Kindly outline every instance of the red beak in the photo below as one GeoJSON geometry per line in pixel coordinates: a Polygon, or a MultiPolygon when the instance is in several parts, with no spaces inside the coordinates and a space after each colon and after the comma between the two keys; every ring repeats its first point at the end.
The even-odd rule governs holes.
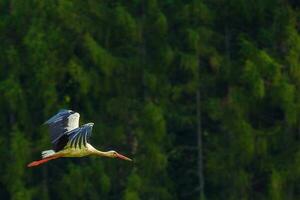
{"type": "Polygon", "coordinates": [[[117,154],[117,158],[129,161],[131,161],[133,160],[125,156],[118,153],[117,154]]]}

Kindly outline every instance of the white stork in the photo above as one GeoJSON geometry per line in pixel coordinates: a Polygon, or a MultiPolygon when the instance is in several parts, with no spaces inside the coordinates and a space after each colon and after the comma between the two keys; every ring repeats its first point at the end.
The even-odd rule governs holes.
{"type": "Polygon", "coordinates": [[[62,109],[57,114],[44,123],[49,126],[51,141],[53,146],[53,150],[47,150],[42,152],[42,157],[43,159],[29,163],[27,166],[30,167],[36,166],[44,163],[48,161],[62,157],[81,157],[90,155],[94,155],[114,158],[118,158],[130,161],[132,160],[120,154],[113,150],[105,152],[97,150],[90,144],[88,140],[91,135],[92,131],[93,123],[88,123],[83,125],[79,128],[79,113],[75,112],[71,110],[62,109]]]}

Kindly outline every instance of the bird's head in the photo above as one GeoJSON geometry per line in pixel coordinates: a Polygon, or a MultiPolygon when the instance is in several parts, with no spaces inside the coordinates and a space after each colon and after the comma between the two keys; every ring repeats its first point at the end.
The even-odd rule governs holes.
{"type": "Polygon", "coordinates": [[[113,158],[117,158],[129,161],[131,161],[133,160],[129,158],[121,154],[120,154],[113,150],[107,152],[109,157],[113,158]]]}

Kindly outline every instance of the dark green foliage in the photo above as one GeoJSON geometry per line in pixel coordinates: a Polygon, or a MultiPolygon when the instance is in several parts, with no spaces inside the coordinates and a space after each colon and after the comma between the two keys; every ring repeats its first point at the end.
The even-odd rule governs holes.
{"type": "Polygon", "coordinates": [[[300,62],[299,5],[298,1],[190,0],[170,0],[166,1],[150,0],[119,1],[73,0],[47,1],[1,0],[0,6],[0,194],[3,199],[120,199],[130,200],[153,199],[208,199],[284,199],[291,200],[300,198],[300,62]],[[134,158],[133,163],[101,158],[62,159],[50,162],[38,168],[28,169],[25,165],[40,156],[40,151],[51,148],[47,131],[41,124],[60,108],[68,108],[81,112],[81,123],[95,122],[91,144],[103,150],[116,150],[134,158]],[[199,193],[197,137],[197,106],[196,95],[199,90],[201,95],[201,115],[205,188],[203,197],[199,193]]]}

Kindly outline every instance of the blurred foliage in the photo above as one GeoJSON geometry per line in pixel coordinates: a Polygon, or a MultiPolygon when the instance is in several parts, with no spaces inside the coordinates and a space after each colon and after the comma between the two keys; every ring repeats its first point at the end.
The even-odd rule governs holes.
{"type": "Polygon", "coordinates": [[[121,1],[73,0],[48,1],[44,0],[1,0],[0,5],[0,164],[0,194],[3,199],[112,199],[136,200],[145,199],[200,199],[198,177],[196,93],[201,92],[201,118],[203,134],[203,152],[205,191],[205,199],[238,199],[300,199],[300,63],[299,4],[294,1],[266,0],[256,1],[234,0],[225,1],[213,0],[170,0],[166,1],[150,0],[121,1]],[[81,115],[81,123],[95,122],[91,144],[103,150],[115,149],[133,158],[133,163],[101,158],[62,159],[50,162],[38,168],[27,169],[25,164],[40,157],[40,151],[50,148],[47,129],[40,125],[62,107],[78,111],[81,115]]]}

